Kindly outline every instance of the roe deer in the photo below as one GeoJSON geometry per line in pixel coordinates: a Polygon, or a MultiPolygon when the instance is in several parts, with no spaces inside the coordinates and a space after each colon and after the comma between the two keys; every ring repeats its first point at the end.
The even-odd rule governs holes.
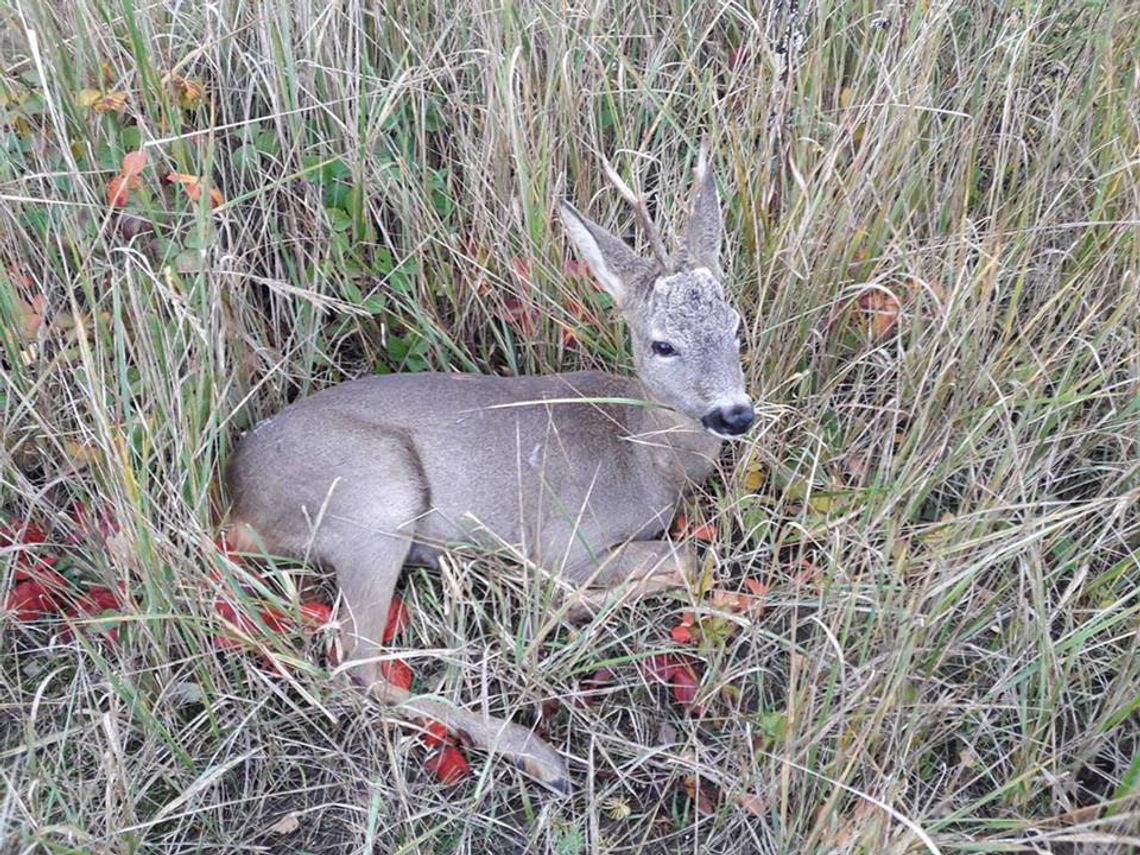
{"type": "MultiPolygon", "coordinates": [[[[346,661],[353,676],[378,698],[413,715],[431,717],[468,736],[476,746],[512,757],[516,765],[553,789],[568,791],[567,770],[559,754],[525,727],[473,713],[435,699],[416,697],[382,679],[377,655],[394,588],[403,563],[431,564],[439,546],[457,540],[516,545],[520,553],[577,588],[578,601],[596,606],[608,591],[630,597],[684,585],[696,563],[690,550],[656,538],[669,525],[684,490],[710,473],[723,439],[745,434],[754,416],[739,360],[739,314],[727,303],[718,265],[722,226],[717,189],[702,146],[683,240],[674,260],[669,258],[641,201],[631,198],[653,245],[654,259],[643,259],[625,243],[562,201],[559,212],[566,232],[629,326],[637,378],[586,371],[528,378],[431,373],[372,376],[336,385],[290,405],[245,435],[230,460],[227,477],[233,502],[230,537],[236,547],[311,557],[334,569],[344,611],[346,661]]],[[[633,194],[606,168],[628,199],[633,194]]]]}

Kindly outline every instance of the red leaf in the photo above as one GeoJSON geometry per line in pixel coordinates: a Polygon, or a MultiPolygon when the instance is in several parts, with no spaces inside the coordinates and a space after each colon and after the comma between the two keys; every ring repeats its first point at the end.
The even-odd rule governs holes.
{"type": "Polygon", "coordinates": [[[129,192],[132,186],[132,178],[120,175],[112,178],[108,183],[106,193],[107,203],[113,207],[124,207],[127,203],[129,192]]]}
{"type": "Polygon", "coordinates": [[[704,711],[704,707],[696,702],[699,686],[699,680],[690,666],[684,665],[674,669],[672,675],[672,693],[675,699],[689,710],[693,715],[701,715],[704,711]]]}
{"type": "Polygon", "coordinates": [[[123,158],[121,164],[120,176],[129,179],[140,175],[146,167],[148,162],[148,155],[143,149],[126,154],[123,158]]]}
{"type": "Polygon", "coordinates": [[[322,603],[302,603],[299,609],[303,626],[309,629],[317,629],[329,623],[332,619],[332,610],[330,606],[322,603]]]}
{"type": "Polygon", "coordinates": [[[670,686],[674,698],[680,703],[687,707],[688,711],[695,715],[701,715],[704,711],[703,705],[695,703],[699,687],[699,678],[690,663],[678,655],[660,654],[648,658],[641,663],[643,674],[661,684],[670,686]]]}
{"type": "Polygon", "coordinates": [[[36,294],[25,300],[19,296],[15,297],[16,307],[20,315],[18,329],[20,335],[26,340],[34,339],[38,331],[44,324],[47,304],[47,298],[42,294],[36,294]]]}
{"type": "Polygon", "coordinates": [[[5,610],[13,612],[16,619],[22,622],[33,621],[57,610],[57,604],[43,584],[38,581],[26,581],[16,584],[5,600],[5,610]]]}
{"type": "Polygon", "coordinates": [[[45,554],[40,550],[34,548],[46,543],[47,537],[41,528],[34,522],[14,522],[0,524],[0,547],[13,547],[17,554],[15,560],[15,582],[32,581],[41,578],[35,571],[48,571],[57,561],[56,556],[45,554]]]}
{"type": "Polygon", "coordinates": [[[23,546],[46,543],[46,535],[39,525],[33,522],[27,522],[11,521],[13,522],[0,524],[0,546],[23,546]]]}
{"type": "MultiPolygon", "coordinates": [[[[68,617],[76,617],[82,615],[97,616],[103,613],[104,609],[93,598],[86,596],[81,596],[75,600],[73,604],[62,611],[68,617]]],[[[69,637],[65,635],[65,640],[69,637]]]]}
{"type": "Polygon", "coordinates": [[[569,297],[562,299],[562,305],[572,317],[583,322],[590,317],[582,301],[569,297]]]}
{"type": "Polygon", "coordinates": [[[690,535],[696,540],[708,543],[714,542],[717,538],[718,534],[718,529],[715,523],[705,523],[691,528],[690,535]]]}
{"type": "Polygon", "coordinates": [[[266,607],[259,610],[259,616],[266,629],[276,633],[281,633],[290,631],[292,627],[292,622],[284,613],[277,609],[272,607],[266,607]]]}
{"type": "MultiPolygon", "coordinates": [[[[115,626],[104,628],[100,628],[94,633],[96,638],[106,639],[113,646],[117,645],[119,641],[119,628],[115,626]]],[[[66,626],[61,629],[59,635],[60,639],[65,642],[69,641],[75,636],[71,626],[66,626]]],[[[94,613],[87,612],[85,613],[98,618],[99,613],[94,613]]],[[[68,613],[68,617],[76,617],[77,614],[68,613]]]]}
{"type": "MultiPolygon", "coordinates": [[[[215,604],[215,610],[227,628],[247,636],[258,634],[258,626],[248,614],[233,604],[223,599],[218,599],[215,604]]],[[[234,644],[227,644],[222,646],[243,646],[240,640],[230,639],[234,644]]]]}
{"type": "Polygon", "coordinates": [[[245,565],[241,555],[232,551],[234,547],[222,534],[214,540],[214,545],[220,555],[238,567],[228,573],[214,567],[207,567],[207,577],[218,585],[224,595],[237,598],[239,593],[251,598],[257,596],[267,588],[265,580],[252,567],[245,565]]]}
{"type": "Polygon", "coordinates": [[[449,786],[457,783],[472,773],[468,762],[460,749],[450,745],[427,759],[424,765],[427,770],[433,772],[442,783],[449,786]]]}
{"type": "MultiPolygon", "coordinates": [[[[584,325],[598,327],[602,326],[598,320],[586,307],[582,302],[574,298],[569,297],[562,299],[562,306],[576,321],[584,325]]],[[[578,344],[578,339],[573,324],[561,323],[562,328],[561,333],[563,346],[568,348],[578,344]]]]}
{"type": "Polygon", "coordinates": [[[716,813],[716,803],[720,797],[716,788],[706,782],[701,782],[696,776],[688,776],[682,781],[688,797],[693,800],[701,814],[708,815],[716,813]]]}
{"type": "Polygon", "coordinates": [[[97,535],[100,540],[105,540],[121,530],[121,525],[116,521],[112,512],[104,508],[89,509],[84,502],[75,502],[70,515],[77,528],[89,534],[97,535]]]}
{"type": "Polygon", "coordinates": [[[642,671],[646,676],[663,684],[669,683],[676,668],[683,666],[679,657],[666,654],[660,654],[649,657],[641,662],[642,671]]]}
{"type": "Polygon", "coordinates": [[[429,719],[425,719],[420,722],[424,727],[424,731],[421,735],[421,739],[425,746],[432,748],[436,748],[448,745],[454,745],[455,739],[445,725],[438,721],[429,719]]]}
{"type": "Polygon", "coordinates": [[[511,259],[510,263],[513,271],[525,285],[530,285],[530,268],[528,263],[523,259],[516,256],[511,259]]]}
{"type": "Polygon", "coordinates": [[[684,512],[679,512],[674,520],[670,532],[670,536],[675,539],[690,537],[703,542],[712,542],[717,539],[718,531],[716,523],[707,523],[691,526],[687,516],[684,512]]]}
{"type": "Polygon", "coordinates": [[[30,559],[20,555],[17,559],[16,567],[14,573],[14,581],[18,583],[26,581],[43,581],[47,578],[54,581],[56,577],[62,578],[50,568],[57,562],[56,556],[36,556],[30,559]]]}
{"type": "MultiPolygon", "coordinates": [[[[205,182],[203,178],[194,175],[174,173],[167,174],[166,179],[169,183],[181,184],[187,196],[192,202],[196,202],[200,199],[205,182]]],[[[209,186],[209,196],[211,203],[211,208],[216,208],[223,204],[225,200],[223,194],[215,187],[209,186]]]]}
{"type": "Polygon", "coordinates": [[[224,622],[237,626],[241,625],[243,616],[234,605],[223,599],[220,599],[215,602],[215,610],[224,622]]]}
{"type": "Polygon", "coordinates": [[[197,202],[201,196],[200,179],[196,176],[185,174],[180,174],[171,172],[166,175],[165,180],[170,183],[182,185],[188,198],[193,202],[197,202]]]}
{"type": "MultiPolygon", "coordinates": [[[[108,588],[100,586],[93,586],[87,594],[76,599],[64,612],[67,616],[73,618],[82,616],[91,617],[101,617],[109,611],[116,613],[120,610],[120,601],[117,595],[108,588]]],[[[113,645],[118,643],[119,637],[119,631],[117,626],[105,626],[97,627],[96,636],[107,640],[113,645]]],[[[72,627],[68,626],[62,630],[60,636],[62,640],[67,641],[73,637],[72,627]]]]}
{"type": "Polygon", "coordinates": [[[117,611],[120,607],[119,599],[115,593],[106,587],[98,586],[93,586],[88,591],[86,598],[98,611],[91,609],[84,609],[87,614],[97,614],[107,611],[117,611]]]}
{"type": "Polygon", "coordinates": [[[245,645],[239,640],[233,637],[215,634],[212,638],[212,643],[215,649],[223,650],[244,649],[245,645]]]}
{"type": "Polygon", "coordinates": [[[380,673],[384,680],[393,685],[405,690],[410,690],[413,679],[412,669],[401,659],[390,659],[380,662],[380,673]]]}
{"type": "Polygon", "coordinates": [[[868,318],[873,337],[877,339],[885,337],[896,325],[900,312],[900,303],[897,297],[889,291],[877,288],[865,291],[858,297],[857,303],[859,308],[868,318]]]}
{"type": "MultiPolygon", "coordinates": [[[[66,591],[69,586],[67,579],[47,565],[36,566],[26,565],[21,569],[17,569],[14,575],[17,583],[33,582],[43,588],[45,592],[52,596],[58,595],[66,591]]],[[[55,559],[51,559],[53,564],[55,559]]]]}
{"type": "Polygon", "coordinates": [[[564,259],[563,272],[567,277],[580,277],[589,280],[595,289],[600,291],[604,289],[602,284],[593,274],[588,264],[582,263],[572,258],[564,259]]]}
{"type": "Polygon", "coordinates": [[[744,585],[748,588],[752,595],[758,598],[762,598],[766,596],[767,592],[767,585],[763,582],[752,577],[748,577],[743,580],[744,585]]]}
{"type": "Polygon", "coordinates": [[[22,272],[18,267],[8,267],[8,274],[14,285],[21,289],[29,289],[34,285],[34,281],[32,277],[26,273],[22,272]]]}
{"type": "Polygon", "coordinates": [[[538,312],[534,307],[526,304],[518,298],[512,295],[508,295],[503,299],[501,308],[500,317],[525,335],[529,336],[535,332],[538,322],[538,312]]]}
{"type": "Polygon", "coordinates": [[[408,622],[408,612],[401,598],[397,595],[393,595],[390,605],[385,629],[382,638],[382,643],[386,645],[391,643],[395,637],[406,629],[408,622]]]}
{"type": "Polygon", "coordinates": [[[689,627],[681,624],[679,624],[671,629],[671,636],[676,643],[681,644],[687,644],[692,642],[693,636],[689,627]]]}
{"type": "Polygon", "coordinates": [[[673,627],[670,632],[672,639],[679,644],[685,644],[690,643],[693,639],[693,634],[691,630],[694,619],[692,613],[687,612],[683,612],[680,623],[673,627]]]}

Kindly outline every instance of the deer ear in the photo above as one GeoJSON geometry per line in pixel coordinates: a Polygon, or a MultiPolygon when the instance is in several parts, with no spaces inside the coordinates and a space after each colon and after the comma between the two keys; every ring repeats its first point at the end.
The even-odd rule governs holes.
{"type": "Polygon", "coordinates": [[[723,230],[723,223],[715,180],[707,160],[707,148],[702,144],[695,173],[690,211],[683,236],[685,254],[694,266],[704,266],[715,272],[719,272],[719,260],[723,230]]]}
{"type": "Polygon", "coordinates": [[[562,201],[559,205],[559,213],[567,234],[575,245],[581,257],[589,266],[594,275],[619,307],[628,304],[632,291],[653,266],[651,262],[644,260],[620,238],[610,233],[581,213],[570,202],[562,201]]]}

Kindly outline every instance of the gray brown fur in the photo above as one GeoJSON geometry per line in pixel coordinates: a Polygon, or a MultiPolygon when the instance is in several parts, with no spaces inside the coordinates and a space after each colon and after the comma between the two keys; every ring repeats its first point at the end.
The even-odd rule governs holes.
{"type": "Polygon", "coordinates": [[[715,270],[722,229],[712,175],[699,167],[685,243],[672,270],[644,258],[564,202],[561,219],[580,252],[621,309],[629,327],[638,378],[593,371],[517,378],[455,374],[406,374],[369,377],[337,385],[296,403],[259,425],[242,440],[228,464],[228,483],[233,502],[231,536],[238,545],[309,557],[334,569],[342,597],[346,648],[355,678],[383,700],[467,733],[478,746],[510,755],[519,766],[556,790],[568,788],[567,768],[557,752],[522,727],[475,714],[436,700],[417,699],[381,680],[377,655],[392,593],[404,562],[429,559],[440,546],[456,540],[515,545],[524,556],[580,589],[577,595],[586,604],[620,588],[633,597],[683,583],[693,564],[689,551],[656,538],[671,519],[684,490],[709,475],[724,436],[743,433],[753,417],[736,351],[737,314],[727,303],[715,270]],[[660,342],[671,344],[677,353],[660,356],[660,342]]]}

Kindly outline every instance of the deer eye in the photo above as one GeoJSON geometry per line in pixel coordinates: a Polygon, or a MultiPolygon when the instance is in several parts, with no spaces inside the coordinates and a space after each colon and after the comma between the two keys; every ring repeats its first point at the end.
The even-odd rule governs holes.
{"type": "Polygon", "coordinates": [[[654,354],[663,357],[675,356],[677,352],[673,345],[664,341],[653,341],[651,344],[651,349],[654,354]]]}

